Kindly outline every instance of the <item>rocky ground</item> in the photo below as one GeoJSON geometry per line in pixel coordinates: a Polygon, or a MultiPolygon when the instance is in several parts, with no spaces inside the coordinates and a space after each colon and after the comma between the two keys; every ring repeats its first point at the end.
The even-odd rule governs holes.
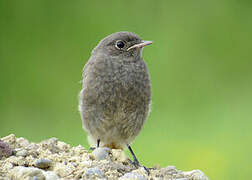
{"type": "Polygon", "coordinates": [[[208,179],[201,170],[194,170],[186,172],[177,169],[173,166],[169,166],[162,168],[157,168],[151,169],[149,175],[144,168],[139,168],[137,169],[131,164],[123,151],[106,148],[100,148],[96,149],[92,152],[90,152],[81,146],[72,147],[56,138],[52,138],[38,143],[32,143],[22,137],[18,138],[13,134],[0,139],[0,180],[47,180],[80,179],[96,179],[111,180],[115,179],[124,180],[153,180],[157,179],[178,180],[208,180],[208,179]]]}

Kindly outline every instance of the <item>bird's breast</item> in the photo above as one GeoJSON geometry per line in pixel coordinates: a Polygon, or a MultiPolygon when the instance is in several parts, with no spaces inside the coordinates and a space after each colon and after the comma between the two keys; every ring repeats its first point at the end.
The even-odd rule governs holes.
{"type": "Polygon", "coordinates": [[[149,100],[150,102],[151,90],[148,70],[146,64],[141,60],[134,62],[124,62],[124,61],[100,59],[99,61],[90,61],[87,66],[84,70],[83,83],[83,87],[86,92],[85,96],[90,96],[85,99],[97,101],[96,103],[107,103],[111,104],[127,102],[132,101],[142,101],[147,104],[149,100]]]}

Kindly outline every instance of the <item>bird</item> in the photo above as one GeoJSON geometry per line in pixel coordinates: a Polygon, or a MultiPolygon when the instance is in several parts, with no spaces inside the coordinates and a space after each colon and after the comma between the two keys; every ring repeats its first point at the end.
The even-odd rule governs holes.
{"type": "Polygon", "coordinates": [[[139,162],[130,145],[141,130],[149,114],[151,107],[151,97],[152,93],[149,72],[147,66],[142,57],[142,51],[145,46],[152,44],[152,41],[144,41],[136,34],[131,32],[124,31],[120,32],[116,32],[107,36],[99,42],[97,46],[93,49],[90,57],[83,69],[82,80],[82,87],[79,100],[79,109],[82,121],[83,129],[87,132],[90,145],[96,145],[96,147],[106,147],[116,149],[121,149],[128,148],[132,156],[134,161],[130,161],[137,167],[141,167],[139,162]]]}

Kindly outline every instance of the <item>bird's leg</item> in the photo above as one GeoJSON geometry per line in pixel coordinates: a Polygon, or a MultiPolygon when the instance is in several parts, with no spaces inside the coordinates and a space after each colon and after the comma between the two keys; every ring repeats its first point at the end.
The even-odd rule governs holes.
{"type": "Polygon", "coordinates": [[[133,163],[136,167],[140,167],[140,166],[139,162],[134,153],[130,145],[127,145],[130,152],[133,158],[134,162],[133,163]]]}
{"type": "Polygon", "coordinates": [[[148,174],[149,176],[150,172],[149,169],[144,166],[140,165],[140,164],[137,158],[136,157],[136,156],[133,151],[130,145],[128,143],[127,146],[132,156],[134,161],[132,162],[131,160],[131,162],[136,168],[143,167],[146,171],[148,174]]]}
{"type": "Polygon", "coordinates": [[[100,143],[100,139],[97,139],[97,144],[96,148],[99,148],[100,143]]]}
{"type": "Polygon", "coordinates": [[[90,147],[89,150],[92,151],[96,149],[97,148],[99,148],[100,143],[100,139],[97,139],[97,142],[96,147],[90,147]]]}

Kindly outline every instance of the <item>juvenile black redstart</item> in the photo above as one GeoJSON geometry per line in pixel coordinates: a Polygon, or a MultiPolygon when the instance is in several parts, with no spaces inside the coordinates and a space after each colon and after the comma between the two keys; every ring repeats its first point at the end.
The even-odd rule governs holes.
{"type": "Polygon", "coordinates": [[[139,36],[130,32],[116,32],[102,39],[99,43],[93,50],[90,58],[84,67],[83,74],[83,86],[80,95],[79,109],[83,123],[83,127],[88,134],[88,138],[91,145],[96,144],[96,147],[102,146],[112,148],[118,148],[122,149],[127,146],[133,157],[135,166],[138,167],[140,166],[139,162],[133,152],[130,143],[133,141],[140,131],[150,111],[151,97],[151,87],[148,69],[142,58],[142,48],[153,43],[150,41],[142,41],[139,36]]]}

